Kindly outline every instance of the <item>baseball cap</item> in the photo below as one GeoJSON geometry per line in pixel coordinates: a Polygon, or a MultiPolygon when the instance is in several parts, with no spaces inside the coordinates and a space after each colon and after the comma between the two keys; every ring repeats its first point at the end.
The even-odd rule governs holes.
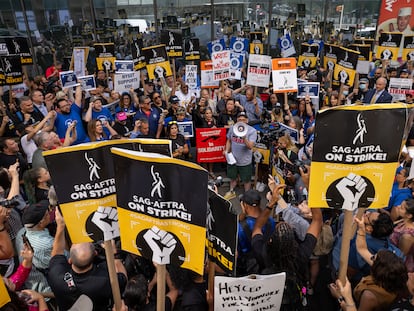
{"type": "Polygon", "coordinates": [[[24,225],[31,225],[31,227],[33,227],[39,223],[43,218],[45,215],[46,211],[48,211],[49,205],[49,201],[47,200],[43,200],[35,204],[31,204],[25,209],[22,217],[22,221],[24,225]]]}
{"type": "Polygon", "coordinates": [[[251,189],[240,195],[239,198],[240,201],[245,203],[251,206],[259,206],[260,208],[260,204],[261,198],[260,194],[257,190],[251,189]]]}
{"type": "Polygon", "coordinates": [[[186,114],[186,111],[184,107],[178,107],[175,114],[178,115],[182,114],[186,114]]]}
{"type": "Polygon", "coordinates": [[[361,83],[369,83],[369,80],[366,78],[362,78],[358,81],[361,83]]]}
{"type": "Polygon", "coordinates": [[[169,100],[171,104],[172,103],[179,103],[180,101],[180,100],[177,96],[173,95],[174,96],[171,96],[169,100]]]}
{"type": "Polygon", "coordinates": [[[247,118],[247,114],[243,111],[242,111],[237,114],[237,118],[242,117],[243,117],[247,118]]]}
{"type": "Polygon", "coordinates": [[[120,112],[116,114],[116,116],[119,121],[123,121],[127,119],[127,116],[125,112],[120,112]]]}

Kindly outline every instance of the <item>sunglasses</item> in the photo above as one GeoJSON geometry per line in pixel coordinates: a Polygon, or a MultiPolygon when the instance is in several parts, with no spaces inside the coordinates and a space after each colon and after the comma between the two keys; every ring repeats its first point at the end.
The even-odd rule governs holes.
{"type": "Polygon", "coordinates": [[[169,124],[167,125],[177,124],[177,121],[171,121],[167,123],[169,124]]]}

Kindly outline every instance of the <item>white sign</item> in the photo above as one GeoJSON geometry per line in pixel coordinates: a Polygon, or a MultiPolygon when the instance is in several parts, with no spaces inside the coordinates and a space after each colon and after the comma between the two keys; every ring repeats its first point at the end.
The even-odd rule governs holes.
{"type": "Polygon", "coordinates": [[[406,100],[406,95],[412,87],[412,79],[396,78],[390,78],[389,87],[389,92],[392,96],[393,98],[393,102],[406,100]]]}
{"type": "Polygon", "coordinates": [[[230,78],[230,50],[223,50],[225,51],[214,52],[212,53],[213,75],[213,80],[216,81],[228,79],[230,78]]]}
{"type": "Polygon", "coordinates": [[[240,278],[236,278],[216,276],[214,279],[214,310],[238,311],[241,310],[245,311],[262,310],[279,310],[281,305],[285,283],[286,276],[284,272],[279,274],[267,275],[253,275],[240,278]]]}
{"type": "Polygon", "coordinates": [[[190,89],[196,89],[197,87],[197,80],[198,76],[197,71],[197,65],[186,65],[185,68],[185,81],[189,88],[190,89]]]}
{"type": "Polygon", "coordinates": [[[267,88],[269,86],[271,69],[271,57],[266,55],[250,54],[247,75],[247,84],[250,85],[267,88]]]}
{"type": "Polygon", "coordinates": [[[298,86],[297,80],[296,63],[296,58],[278,58],[276,59],[272,59],[272,71],[273,91],[276,93],[280,93],[297,92],[298,86]]]}
{"type": "Polygon", "coordinates": [[[120,93],[121,94],[124,92],[129,92],[130,88],[134,89],[139,88],[140,82],[140,74],[139,70],[134,72],[126,73],[116,73],[114,76],[114,90],[120,93]]]}
{"type": "Polygon", "coordinates": [[[85,58],[85,51],[82,47],[82,49],[78,48],[74,48],[73,53],[74,67],[74,71],[77,76],[85,76],[86,73],[85,72],[86,65],[85,58]]]}
{"type": "Polygon", "coordinates": [[[218,88],[219,86],[219,81],[215,81],[213,78],[212,62],[210,61],[203,61],[200,63],[201,67],[201,77],[200,75],[201,81],[201,87],[204,88],[218,88]]]}
{"type": "Polygon", "coordinates": [[[297,97],[299,98],[303,98],[307,96],[308,96],[311,98],[315,98],[319,99],[320,85],[320,83],[318,82],[307,82],[305,83],[299,83],[298,86],[298,92],[297,97]]]}
{"type": "Polygon", "coordinates": [[[74,72],[75,71],[64,71],[59,73],[62,87],[63,89],[65,88],[69,88],[74,87],[79,85],[81,84],[77,82],[77,78],[74,72]]]}
{"type": "Polygon", "coordinates": [[[88,91],[96,89],[96,83],[94,75],[90,75],[86,76],[78,77],[78,80],[80,83],[83,91],[88,91]]]}

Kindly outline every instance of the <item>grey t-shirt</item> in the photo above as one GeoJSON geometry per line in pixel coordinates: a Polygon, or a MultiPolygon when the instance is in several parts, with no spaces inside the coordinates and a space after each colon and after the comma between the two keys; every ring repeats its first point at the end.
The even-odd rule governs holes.
{"type": "MultiPolygon", "coordinates": [[[[244,142],[243,137],[239,137],[235,135],[233,131],[233,127],[230,127],[226,138],[231,140],[231,150],[237,162],[236,163],[237,166],[245,166],[251,164],[252,160],[252,150],[248,148],[244,142]]],[[[246,136],[248,141],[256,142],[257,138],[257,130],[252,127],[246,124],[248,130],[246,136]]]]}

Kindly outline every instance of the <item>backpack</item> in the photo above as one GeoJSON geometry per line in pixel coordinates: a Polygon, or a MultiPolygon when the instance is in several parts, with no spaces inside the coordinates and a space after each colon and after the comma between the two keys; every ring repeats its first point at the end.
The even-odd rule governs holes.
{"type": "MultiPolygon", "coordinates": [[[[260,274],[263,268],[262,264],[258,261],[252,250],[249,251],[249,252],[241,254],[237,260],[236,273],[237,276],[244,276],[252,274],[260,274]]],[[[252,232],[245,218],[241,223],[240,223],[247,238],[251,245],[252,232]]],[[[268,220],[265,226],[264,238],[267,240],[272,234],[270,221],[268,220]]]]}

